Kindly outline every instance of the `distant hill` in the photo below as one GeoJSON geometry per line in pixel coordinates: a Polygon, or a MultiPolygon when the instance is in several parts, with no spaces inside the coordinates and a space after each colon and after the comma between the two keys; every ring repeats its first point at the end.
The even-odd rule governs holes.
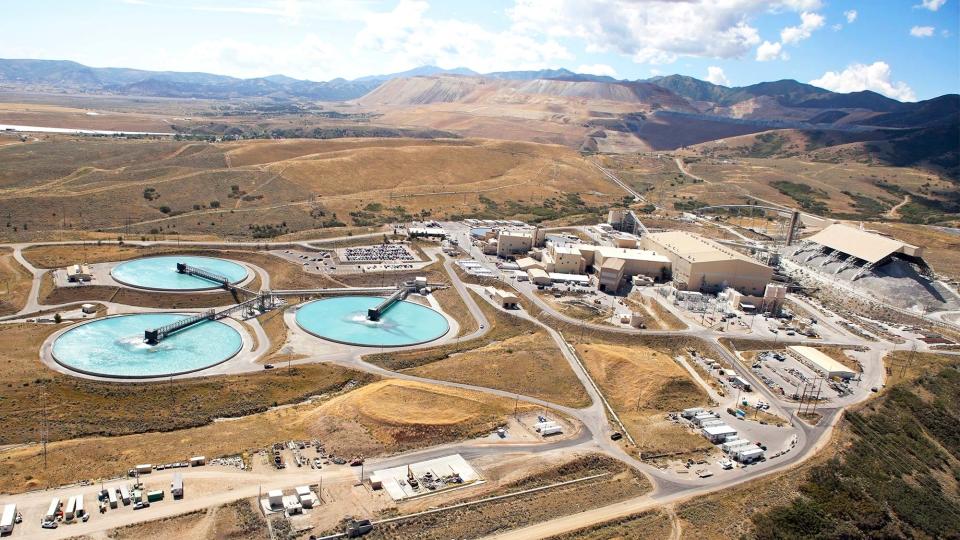
{"type": "Polygon", "coordinates": [[[420,76],[443,75],[441,74],[453,75],[474,76],[479,74],[472,70],[464,67],[460,67],[451,69],[444,69],[436,66],[429,65],[422,66],[405,71],[381,75],[364,76],[353,80],[356,82],[381,82],[397,78],[415,77],[420,76]]]}
{"type": "MultiPolygon", "coordinates": [[[[245,79],[207,73],[156,71],[122,68],[94,68],[70,61],[18,59],[0,61],[0,87],[29,92],[76,93],[211,99],[260,98],[279,100],[350,101],[381,115],[387,124],[417,127],[465,135],[555,143],[599,151],[621,152],[670,149],[775,130],[792,130],[802,134],[792,138],[802,149],[823,152],[834,146],[846,156],[892,164],[926,165],[958,178],[957,125],[960,118],[960,96],[953,94],[915,103],[904,103],[871,91],[839,93],[788,78],[733,88],[677,74],[632,81],[559,69],[505,71],[480,74],[466,67],[448,69],[427,65],[400,72],[318,82],[293,78],[282,74],[245,79]]],[[[780,154],[785,150],[750,141],[745,148],[780,154]]]]}
{"type": "Polygon", "coordinates": [[[693,112],[692,108],[684,99],[670,91],[649,83],[641,82],[608,82],[588,80],[504,78],[442,76],[398,78],[386,82],[375,90],[357,101],[366,106],[389,106],[422,105],[438,103],[508,103],[529,102],[549,97],[594,100],[634,104],[639,108],[667,109],[693,112]]]}
{"type": "Polygon", "coordinates": [[[341,78],[323,82],[304,81],[280,75],[259,78],[243,79],[205,73],[175,72],[161,72],[121,68],[93,68],[71,61],[41,60],[16,60],[0,59],[0,84],[28,90],[48,90],[60,92],[106,93],[112,94],[188,98],[225,99],[243,97],[303,98],[321,100],[347,100],[363,95],[379,85],[383,81],[347,81],[341,78]]]}
{"type": "Polygon", "coordinates": [[[675,93],[694,101],[698,101],[718,103],[724,102],[726,96],[730,94],[733,90],[725,86],[718,85],[692,77],[675,74],[674,75],[654,77],[647,81],[670,90],[675,93]]]}

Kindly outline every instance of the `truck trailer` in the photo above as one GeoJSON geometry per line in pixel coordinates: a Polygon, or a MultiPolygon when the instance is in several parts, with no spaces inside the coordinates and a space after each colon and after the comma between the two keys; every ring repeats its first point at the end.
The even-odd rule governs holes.
{"type": "Polygon", "coordinates": [[[124,505],[129,505],[131,501],[130,491],[126,485],[121,485],[119,488],[120,495],[120,499],[124,505]]]}
{"type": "Polygon", "coordinates": [[[54,521],[56,518],[60,508],[61,503],[59,498],[55,497],[52,500],[47,512],[44,516],[44,521],[54,521]]]}
{"type": "Polygon", "coordinates": [[[11,534],[14,528],[17,513],[15,504],[8,504],[3,507],[2,517],[0,517],[0,534],[11,534]]]}
{"type": "Polygon", "coordinates": [[[183,497],[183,479],[181,473],[176,473],[173,478],[171,485],[171,494],[175,500],[183,497]]]}
{"type": "Polygon", "coordinates": [[[75,515],[76,503],[76,496],[70,496],[67,504],[65,509],[63,518],[65,522],[69,522],[74,520],[75,515]]]}

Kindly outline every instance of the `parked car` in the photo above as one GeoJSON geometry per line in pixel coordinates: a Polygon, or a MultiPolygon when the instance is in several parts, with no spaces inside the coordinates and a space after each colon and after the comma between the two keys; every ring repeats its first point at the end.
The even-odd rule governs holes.
{"type": "Polygon", "coordinates": [[[619,432],[614,432],[611,436],[611,440],[616,441],[617,441],[623,438],[623,435],[619,432]]]}

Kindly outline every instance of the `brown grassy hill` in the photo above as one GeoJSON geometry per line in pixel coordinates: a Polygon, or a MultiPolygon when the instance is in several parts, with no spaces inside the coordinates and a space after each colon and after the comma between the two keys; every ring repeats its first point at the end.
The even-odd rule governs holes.
{"type": "Polygon", "coordinates": [[[434,140],[412,139],[261,140],[218,143],[54,137],[47,140],[0,146],[0,214],[5,216],[0,239],[59,238],[59,230],[90,230],[113,234],[160,236],[175,234],[265,238],[273,238],[305,230],[373,226],[419,218],[482,214],[511,215],[524,219],[552,219],[602,208],[622,195],[587,162],[570,148],[508,141],[444,139],[434,140]]]}
{"type": "Polygon", "coordinates": [[[566,98],[576,100],[606,101],[631,104],[640,109],[664,108],[683,111],[694,111],[686,100],[667,90],[648,83],[630,83],[541,79],[516,81],[486,79],[478,77],[446,76],[433,76],[393,79],[356,101],[363,106],[398,106],[456,102],[475,104],[532,104],[541,103],[552,98],[566,98]]]}

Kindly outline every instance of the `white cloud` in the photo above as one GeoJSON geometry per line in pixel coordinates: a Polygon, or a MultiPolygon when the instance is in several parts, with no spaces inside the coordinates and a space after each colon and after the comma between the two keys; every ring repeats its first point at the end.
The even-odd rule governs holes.
{"type": "Polygon", "coordinates": [[[786,60],[790,57],[783,51],[781,43],[765,41],[757,48],[756,55],[756,60],[761,62],[779,59],[786,60]]]}
{"type": "Polygon", "coordinates": [[[231,38],[201,41],[191,47],[185,54],[170,54],[162,50],[153,56],[154,64],[151,68],[226,74],[243,78],[260,77],[278,73],[318,81],[330,79],[333,74],[342,72],[345,67],[342,62],[340,51],[313,34],[309,34],[299,41],[288,45],[271,45],[241,41],[231,38]]]}
{"type": "Polygon", "coordinates": [[[870,65],[858,64],[851,65],[839,73],[832,71],[826,72],[821,78],[810,81],[810,84],[834,91],[845,93],[866,90],[871,90],[895,99],[903,101],[916,101],[916,94],[905,82],[899,81],[895,82],[891,80],[892,76],[890,66],[882,61],[877,61],[870,65]]]}
{"type": "Polygon", "coordinates": [[[637,63],[670,63],[681,57],[738,58],[750,53],[761,41],[758,31],[752,24],[752,20],[767,13],[784,11],[805,12],[819,8],[822,3],[818,0],[632,0],[515,0],[515,5],[507,11],[513,22],[512,31],[524,35],[543,35],[559,38],[574,38],[583,40],[589,53],[619,53],[630,57],[637,63]]]}
{"type": "Polygon", "coordinates": [[[616,71],[612,66],[605,64],[584,64],[577,67],[574,71],[581,74],[603,75],[605,76],[616,77],[618,76],[616,71]]]}
{"type": "Polygon", "coordinates": [[[856,10],[849,10],[844,12],[844,15],[848,24],[853,22],[857,19],[858,15],[858,11],[856,10]]]}
{"type": "Polygon", "coordinates": [[[932,37],[934,33],[935,28],[931,26],[913,26],[909,32],[911,36],[923,38],[928,37],[932,37]]]}
{"type": "Polygon", "coordinates": [[[931,11],[935,12],[939,10],[946,2],[946,0],[922,0],[921,4],[914,6],[916,8],[922,8],[931,11]]]}
{"type": "Polygon", "coordinates": [[[489,71],[537,69],[559,66],[562,62],[573,58],[569,51],[552,38],[541,39],[508,31],[492,32],[476,24],[452,19],[443,20],[430,18],[426,14],[429,6],[425,1],[402,0],[392,11],[366,15],[364,27],[355,36],[355,47],[362,52],[389,56],[397,70],[430,64],[445,68],[464,66],[483,72],[489,71]]]}
{"type": "Polygon", "coordinates": [[[705,80],[714,84],[726,86],[730,86],[730,82],[723,70],[723,69],[717,66],[708,66],[708,73],[705,80]]]}
{"type": "Polygon", "coordinates": [[[838,31],[842,30],[843,26],[843,25],[839,23],[836,23],[832,25],[831,28],[833,31],[838,31]]]}
{"type": "Polygon", "coordinates": [[[781,41],[785,44],[794,44],[811,37],[812,33],[824,25],[824,17],[818,13],[808,12],[801,12],[801,23],[799,26],[787,27],[781,31],[781,41]]]}

